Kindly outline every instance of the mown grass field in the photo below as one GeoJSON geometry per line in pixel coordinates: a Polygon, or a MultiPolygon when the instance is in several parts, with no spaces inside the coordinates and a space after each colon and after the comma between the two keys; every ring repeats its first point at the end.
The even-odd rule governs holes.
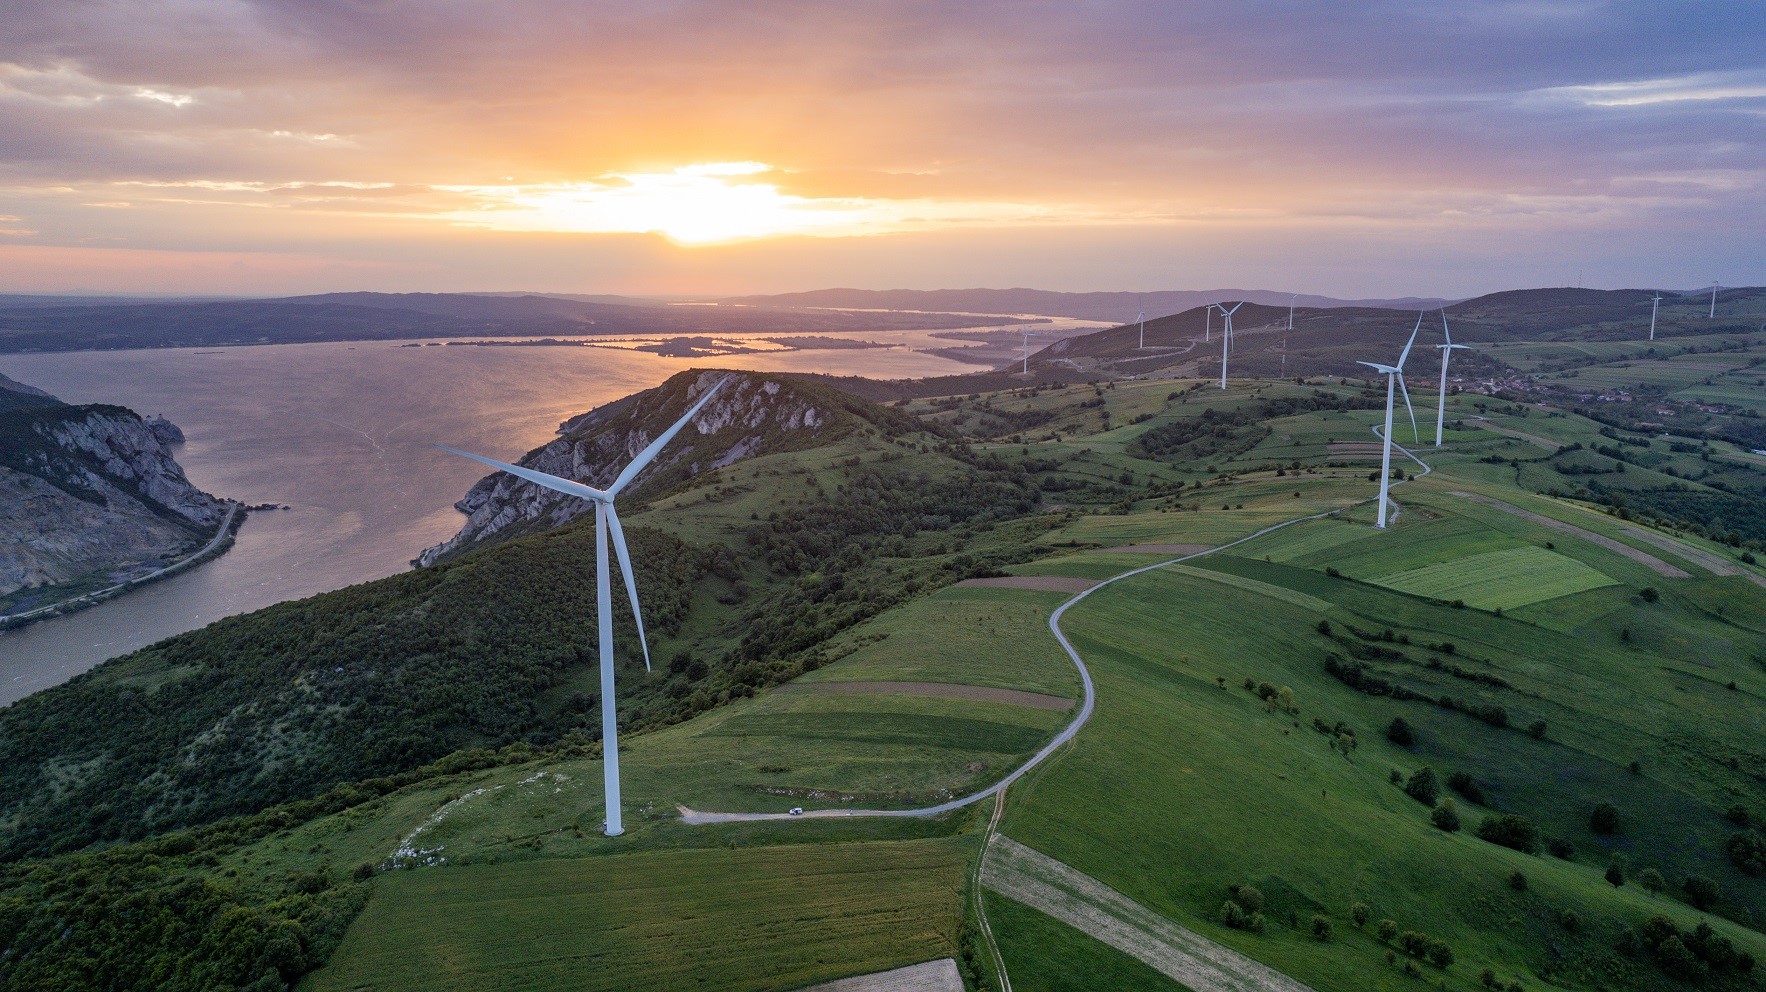
{"type": "Polygon", "coordinates": [[[964,871],[970,843],[956,838],[885,843],[806,845],[725,850],[654,851],[583,860],[552,860],[397,873],[381,879],[374,898],[328,966],[302,984],[310,992],[380,988],[510,992],[566,988],[615,992],[712,987],[731,990],[778,990],[955,954],[961,925],[964,871]]]}
{"type": "Polygon", "coordinates": [[[1469,606],[1487,610],[1510,609],[1615,584],[1613,579],[1570,558],[1539,547],[1518,547],[1455,557],[1451,560],[1383,575],[1373,580],[1379,585],[1420,596],[1450,601],[1462,601],[1469,606]]]}

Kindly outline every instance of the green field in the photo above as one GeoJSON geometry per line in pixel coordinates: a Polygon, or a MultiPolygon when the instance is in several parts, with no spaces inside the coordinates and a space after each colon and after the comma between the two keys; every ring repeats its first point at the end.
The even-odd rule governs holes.
{"type": "Polygon", "coordinates": [[[887,843],[811,845],[746,849],[659,851],[571,861],[542,861],[399,873],[382,879],[373,900],[330,963],[302,984],[307,990],[424,989],[499,992],[566,988],[610,991],[712,987],[736,991],[787,988],[956,954],[961,919],[967,842],[944,839],[887,843]]]}
{"type": "Polygon", "coordinates": [[[1512,609],[1617,583],[1613,579],[1570,558],[1536,547],[1517,547],[1476,554],[1441,563],[1385,574],[1372,580],[1377,584],[1420,596],[1449,601],[1457,600],[1478,609],[1512,609]]]}

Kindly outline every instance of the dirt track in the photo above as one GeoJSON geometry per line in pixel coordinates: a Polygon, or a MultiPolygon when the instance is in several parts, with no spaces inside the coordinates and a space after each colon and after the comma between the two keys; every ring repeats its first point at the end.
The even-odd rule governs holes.
{"type": "Polygon", "coordinates": [[[901,695],[1003,703],[1057,711],[1071,709],[1075,701],[1069,698],[1020,690],[962,684],[912,681],[818,681],[793,683],[780,687],[784,692],[842,695],[901,695]]]}
{"type": "Polygon", "coordinates": [[[954,959],[946,958],[897,969],[843,979],[803,988],[798,992],[962,992],[964,986],[954,959]]]}
{"type": "MultiPolygon", "coordinates": [[[[1650,568],[1665,577],[1690,578],[1691,574],[1680,568],[1624,543],[1565,522],[1523,509],[1487,496],[1455,490],[1453,495],[1493,507],[1546,527],[1571,534],[1631,559],[1650,568]]],[[[1641,536],[1636,528],[1626,529],[1635,536],[1641,536]]],[[[1680,550],[1677,544],[1673,550],[1680,550]]]]}
{"type": "Polygon", "coordinates": [[[1313,992],[1308,986],[1172,922],[1095,879],[1002,835],[994,838],[982,880],[985,887],[1034,908],[1136,958],[1196,992],[1313,992]]]}
{"type": "Polygon", "coordinates": [[[1084,591],[1098,584],[1097,580],[1059,576],[1005,576],[1000,577],[968,579],[955,584],[960,587],[977,587],[1010,588],[1073,593],[1084,591]]]}

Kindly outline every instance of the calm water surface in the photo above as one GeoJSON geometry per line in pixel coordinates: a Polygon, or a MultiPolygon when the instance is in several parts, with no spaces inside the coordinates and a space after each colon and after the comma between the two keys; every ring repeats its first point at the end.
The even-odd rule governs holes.
{"type": "Polygon", "coordinates": [[[909,331],[863,333],[865,339],[901,343],[889,350],[828,350],[680,360],[605,348],[539,347],[399,347],[398,343],[323,344],[0,356],[0,371],[73,403],[108,402],[170,417],[189,437],[176,455],[197,487],[249,503],[287,503],[292,509],[251,514],[231,551],[209,563],[84,611],[0,634],[0,704],[61,682],[108,658],[231,615],[397,573],[423,548],[448,538],[463,522],[451,505],[484,473],[480,467],[432,448],[438,441],[509,461],[552,438],[561,421],[696,366],[816,372],[900,378],[973,371],[974,367],[910,349],[961,344],[909,331]]]}

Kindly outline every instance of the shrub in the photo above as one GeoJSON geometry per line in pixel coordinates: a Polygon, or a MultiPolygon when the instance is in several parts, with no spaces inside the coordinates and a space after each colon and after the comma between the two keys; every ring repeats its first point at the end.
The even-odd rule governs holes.
{"type": "Polygon", "coordinates": [[[1717,903],[1720,897],[1720,891],[1716,883],[1708,877],[1694,874],[1689,876],[1684,880],[1683,889],[1690,904],[1701,910],[1706,910],[1717,903]]]}
{"type": "Polygon", "coordinates": [[[1501,814],[1482,819],[1475,833],[1480,839],[1529,854],[1536,853],[1539,843],[1538,828],[1527,818],[1514,814],[1501,814]]]}
{"type": "Polygon", "coordinates": [[[1575,852],[1573,844],[1567,840],[1560,838],[1553,838],[1548,845],[1548,850],[1552,856],[1565,860],[1573,859],[1575,852]]]}
{"type": "Polygon", "coordinates": [[[1220,913],[1221,920],[1224,925],[1233,929],[1243,929],[1246,919],[1244,912],[1236,902],[1229,900],[1223,903],[1220,913]]]}
{"type": "Polygon", "coordinates": [[[1266,916],[1260,912],[1254,912],[1248,917],[1245,923],[1245,929],[1249,932],[1259,935],[1264,934],[1267,926],[1266,916]]]}
{"type": "Polygon", "coordinates": [[[1358,928],[1364,927],[1371,916],[1371,906],[1364,902],[1355,902],[1350,909],[1350,917],[1354,925],[1358,928]]]}
{"type": "Polygon", "coordinates": [[[1420,957],[1427,953],[1432,940],[1427,935],[1417,931],[1404,931],[1398,937],[1398,945],[1403,952],[1412,957],[1420,957]]]}
{"type": "Polygon", "coordinates": [[[1320,941],[1330,941],[1333,935],[1333,924],[1329,918],[1321,914],[1315,914],[1311,920],[1311,931],[1313,936],[1320,941]]]}
{"type": "Polygon", "coordinates": [[[1397,769],[1392,769],[1389,774],[1389,780],[1392,784],[1402,786],[1404,779],[1402,772],[1397,769]]]}
{"type": "Polygon", "coordinates": [[[1414,745],[1415,741],[1414,732],[1408,723],[1401,717],[1395,717],[1388,726],[1386,730],[1386,735],[1389,741],[1398,746],[1408,748],[1414,745]]]}
{"type": "Polygon", "coordinates": [[[1751,830],[1732,835],[1726,846],[1729,858],[1739,870],[1752,877],[1766,876],[1766,839],[1756,832],[1751,830]]]}
{"type": "Polygon", "coordinates": [[[1622,887],[1625,882],[1623,866],[1617,858],[1607,866],[1604,876],[1606,881],[1615,888],[1622,887]]]}
{"type": "Polygon", "coordinates": [[[1656,603],[1659,599],[1659,593],[1654,587],[1645,587],[1640,592],[1640,598],[1647,603],[1656,603]]]}
{"type": "Polygon", "coordinates": [[[1452,799],[1445,799],[1431,813],[1431,822],[1438,828],[1449,833],[1458,831],[1461,827],[1461,821],[1452,799]]]}
{"type": "Polygon", "coordinates": [[[1658,893],[1665,887],[1665,880],[1659,871],[1653,868],[1646,868],[1637,873],[1636,879],[1638,884],[1653,894],[1658,893]]]}
{"type": "Polygon", "coordinates": [[[1566,930],[1574,932],[1579,930],[1581,926],[1581,920],[1579,915],[1573,910],[1566,909],[1559,913],[1558,921],[1561,927],[1566,930]]]}
{"type": "Polygon", "coordinates": [[[1383,919],[1377,925],[1376,932],[1378,939],[1383,942],[1391,942],[1399,932],[1397,923],[1390,919],[1383,919]]]}
{"type": "Polygon", "coordinates": [[[1480,982],[1486,989],[1496,989],[1499,985],[1499,981],[1494,971],[1487,967],[1480,972],[1480,982]]]}
{"type": "Polygon", "coordinates": [[[1671,975],[1686,978],[1696,976],[1698,969],[1698,961],[1678,936],[1669,936],[1655,947],[1655,956],[1660,967],[1671,975]]]}
{"type": "Polygon", "coordinates": [[[1548,727],[1546,721],[1542,720],[1536,720],[1529,726],[1528,731],[1530,735],[1535,739],[1545,739],[1548,727]]]}
{"type": "Polygon", "coordinates": [[[1405,784],[1405,792],[1413,798],[1426,805],[1433,806],[1439,794],[1439,789],[1435,774],[1430,767],[1425,766],[1412,774],[1405,784]]]}
{"type": "Polygon", "coordinates": [[[1260,912],[1265,906],[1265,898],[1259,889],[1248,885],[1243,885],[1238,887],[1234,895],[1237,902],[1246,912],[1260,912]]]}
{"type": "Polygon", "coordinates": [[[1431,963],[1440,968],[1444,969],[1450,966],[1454,960],[1454,954],[1450,946],[1441,940],[1431,940],[1427,949],[1427,956],[1431,963]]]}
{"type": "Polygon", "coordinates": [[[1522,871],[1516,870],[1509,875],[1508,882],[1510,888],[1516,891],[1527,891],[1529,884],[1527,876],[1522,871]]]}
{"type": "Polygon", "coordinates": [[[1327,619],[1321,619],[1318,623],[1316,629],[1322,635],[1328,637],[1332,636],[1332,626],[1327,619]]]}
{"type": "Polygon", "coordinates": [[[1610,836],[1618,833],[1620,824],[1619,812],[1613,804],[1607,802],[1603,802],[1594,807],[1590,815],[1589,824],[1592,831],[1597,834],[1610,836]]]}
{"type": "Polygon", "coordinates": [[[1480,805],[1486,805],[1485,798],[1480,786],[1467,772],[1455,772],[1448,777],[1448,786],[1467,800],[1480,805]]]}

